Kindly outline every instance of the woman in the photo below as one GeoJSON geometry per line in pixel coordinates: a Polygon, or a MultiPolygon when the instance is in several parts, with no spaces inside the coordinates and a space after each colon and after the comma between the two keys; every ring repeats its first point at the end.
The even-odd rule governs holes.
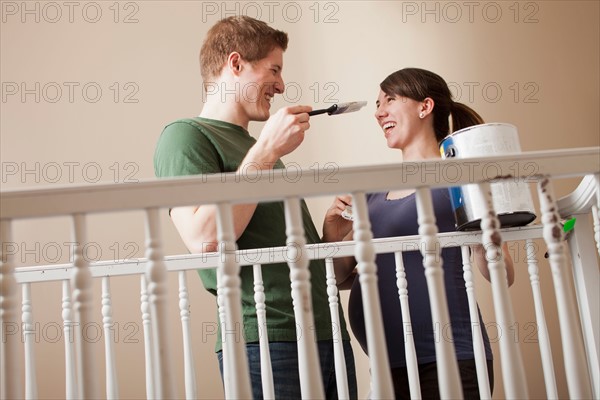
{"type": "MultiPolygon", "coordinates": [[[[392,73],[380,85],[375,117],[384,134],[388,146],[402,151],[404,162],[441,158],[438,143],[450,133],[450,116],[452,121],[452,131],[483,123],[482,118],[468,106],[453,101],[447,83],[437,74],[421,69],[407,68],[392,73]]],[[[444,336],[434,332],[422,256],[419,251],[405,251],[403,257],[408,285],[412,333],[416,347],[422,398],[439,398],[434,340],[444,336]]],[[[461,248],[455,247],[442,249],[444,277],[453,336],[465,398],[479,398],[467,297],[463,277],[461,248]]],[[[394,254],[377,254],[378,282],[388,352],[396,398],[410,398],[403,339],[403,326],[396,282],[394,254]]],[[[418,234],[417,214],[414,190],[367,194],[369,216],[375,238],[418,234]]],[[[348,312],[351,327],[362,348],[367,352],[361,288],[358,280],[352,279],[356,261],[352,257],[336,260],[336,273],[339,282],[352,281],[348,312]]],[[[351,200],[351,196],[341,196],[336,199],[326,215],[324,226],[324,241],[352,240],[351,222],[341,217],[351,200]]],[[[437,225],[440,232],[455,231],[455,220],[447,188],[431,190],[437,225]]],[[[475,260],[484,276],[489,280],[489,274],[482,246],[473,246],[475,260]]],[[[493,388],[492,354],[485,328],[483,334],[491,386],[493,388]]],[[[505,246],[503,250],[509,286],[514,281],[514,270],[512,261],[505,246]]]]}

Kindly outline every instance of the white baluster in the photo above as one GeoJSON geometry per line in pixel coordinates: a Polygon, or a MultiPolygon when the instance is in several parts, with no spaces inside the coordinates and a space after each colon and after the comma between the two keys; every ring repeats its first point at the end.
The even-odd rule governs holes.
{"type": "Polygon", "coordinates": [[[291,292],[296,323],[298,330],[298,352],[299,370],[302,398],[314,399],[324,397],[324,392],[318,352],[315,340],[308,333],[314,325],[314,317],[312,309],[312,301],[309,262],[305,248],[306,243],[302,221],[300,200],[294,197],[285,200],[285,210],[287,245],[287,257],[290,270],[291,292]]]}
{"type": "Polygon", "coordinates": [[[599,253],[600,255],[600,220],[599,211],[598,211],[600,206],[593,205],[592,208],[592,214],[593,218],[594,228],[595,236],[594,234],[596,245],[599,253]]]}
{"type": "Polygon", "coordinates": [[[197,399],[195,368],[192,346],[192,341],[190,321],[190,313],[189,309],[190,305],[189,301],[186,277],[186,271],[179,271],[179,303],[181,322],[182,326],[183,340],[184,367],[186,399],[197,399]]]}
{"type": "Polygon", "coordinates": [[[90,342],[86,336],[87,328],[94,323],[92,315],[92,276],[89,267],[89,263],[83,253],[86,242],[86,224],[85,215],[81,214],[73,214],[73,241],[75,244],[73,251],[73,258],[74,268],[72,277],[73,297],[73,307],[75,316],[75,320],[78,326],[76,339],[79,398],[99,398],[96,379],[98,375],[95,373],[94,358],[93,350],[90,342]]]}
{"type": "Polygon", "coordinates": [[[401,251],[395,252],[396,275],[399,299],[401,307],[401,312],[403,324],[406,364],[409,383],[410,395],[411,399],[421,399],[420,381],[418,368],[418,364],[415,347],[410,313],[408,293],[408,286],[403,259],[401,251]]]}
{"type": "MultiPolygon", "coordinates": [[[[423,256],[423,263],[430,300],[432,320],[434,330],[445,331],[445,328],[451,326],[447,302],[441,256],[441,247],[437,238],[438,230],[435,217],[430,188],[422,187],[416,189],[416,201],[418,217],[421,252],[423,256]]],[[[450,337],[445,340],[435,340],[435,348],[440,397],[456,399],[463,397],[462,388],[455,351],[453,344],[452,331],[448,330],[450,337]]]]}
{"type": "Polygon", "coordinates": [[[369,361],[372,378],[371,398],[384,399],[394,398],[394,391],[391,376],[384,331],[380,301],[377,282],[377,267],[375,263],[375,251],[372,241],[373,236],[368,216],[366,196],[363,192],[353,193],[353,213],[354,219],[353,226],[354,234],[353,238],[356,243],[355,254],[361,288],[367,338],[367,345],[369,353],[369,361]]]}
{"type": "MultiPolygon", "coordinates": [[[[501,249],[502,241],[499,231],[500,223],[494,211],[489,183],[480,183],[479,187],[480,201],[483,207],[483,216],[481,221],[482,239],[490,276],[494,306],[497,322],[502,332],[508,332],[515,321],[512,305],[508,289],[507,273],[501,249]]],[[[508,398],[528,398],[528,392],[525,373],[519,344],[512,340],[509,334],[500,336],[500,344],[501,364],[504,381],[505,393],[508,398]]]]}
{"type": "Polygon", "coordinates": [[[341,330],[341,325],[339,317],[339,307],[338,292],[335,275],[333,259],[329,258],[325,259],[326,267],[327,289],[332,325],[332,333],[334,349],[334,358],[338,398],[343,399],[350,399],[348,384],[347,373],[344,350],[344,345],[341,330]]]}
{"type": "Polygon", "coordinates": [[[275,397],[270,354],[269,348],[268,329],[266,319],[266,311],[265,296],[262,276],[261,265],[257,264],[253,266],[254,286],[254,297],[256,305],[256,309],[259,334],[260,355],[261,365],[261,378],[263,393],[263,398],[268,399],[274,399],[275,397]]]}
{"type": "Polygon", "coordinates": [[[144,336],[145,362],[146,397],[149,399],[154,399],[155,397],[154,385],[153,350],[152,329],[152,325],[149,300],[147,289],[147,284],[146,277],[143,273],[140,277],[141,292],[140,297],[142,317],[142,321],[144,336]]]}
{"type": "Polygon", "coordinates": [[[77,386],[76,366],[75,361],[75,330],[73,320],[73,312],[71,302],[71,290],[69,280],[62,280],[62,311],[65,353],[65,398],[68,400],[76,399],[78,395],[77,386]]]}
{"type": "Polygon", "coordinates": [[[553,364],[551,346],[545,316],[539,279],[538,266],[538,262],[536,258],[536,247],[531,239],[527,239],[526,244],[528,268],[532,290],[538,330],[538,337],[546,390],[546,397],[549,399],[558,399],[557,389],[553,364]]]}
{"type": "Polygon", "coordinates": [[[600,255],[600,212],[599,214],[600,206],[600,174],[595,174],[596,191],[596,195],[597,205],[592,206],[592,210],[593,220],[595,235],[595,240],[599,255],[600,255]]]}
{"type": "Polygon", "coordinates": [[[588,218],[589,214],[574,214],[577,219],[576,226],[568,236],[568,255],[571,261],[574,285],[579,311],[579,318],[582,326],[588,366],[591,372],[592,388],[595,398],[600,400],[600,315],[597,310],[600,303],[600,295],[598,291],[600,277],[598,273],[598,258],[594,236],[593,222],[588,218]]]}
{"type": "Polygon", "coordinates": [[[592,398],[592,393],[589,373],[581,335],[578,329],[577,310],[573,301],[574,295],[569,284],[564,249],[562,228],[559,222],[559,216],[557,212],[557,207],[551,182],[546,178],[538,182],[538,189],[542,214],[543,232],[548,249],[549,259],[552,272],[560,324],[561,335],[568,388],[570,397],[586,399],[592,398]]]}
{"type": "Polygon", "coordinates": [[[17,294],[18,286],[14,274],[13,257],[18,245],[12,241],[11,220],[1,218],[0,223],[1,244],[0,250],[0,332],[2,340],[0,340],[0,399],[13,399],[22,398],[22,387],[21,362],[18,356],[18,351],[20,344],[20,335],[18,334],[20,325],[17,314],[17,294]]]}
{"type": "Polygon", "coordinates": [[[105,342],[105,360],[106,382],[106,393],[107,399],[116,399],[119,397],[118,392],[118,383],[116,369],[116,362],[114,354],[114,350],[113,339],[111,329],[113,325],[112,308],[109,276],[102,277],[102,306],[103,326],[105,342]]]}
{"type": "Polygon", "coordinates": [[[169,349],[168,331],[167,327],[168,321],[167,294],[167,271],[164,263],[160,239],[160,225],[158,209],[150,208],[146,210],[146,253],[148,260],[146,271],[151,314],[153,353],[154,393],[157,398],[168,399],[176,397],[173,382],[171,356],[169,349]]]}
{"type": "MultiPolygon", "coordinates": [[[[589,320],[586,324],[584,335],[585,340],[590,343],[587,350],[590,355],[588,362],[589,367],[592,372],[592,390],[593,388],[595,398],[600,398],[600,363],[598,363],[598,352],[594,350],[598,345],[598,337],[593,345],[593,334],[589,334],[594,330],[587,328],[597,322],[597,318],[589,320]]],[[[595,174],[596,192],[596,198],[597,204],[592,207],[593,224],[595,233],[594,237],[599,256],[600,254],[600,174],[595,174]]]]}
{"type": "Polygon", "coordinates": [[[33,399],[37,398],[37,382],[36,377],[35,354],[34,348],[35,342],[35,331],[32,312],[31,291],[30,283],[24,283],[22,286],[22,311],[23,333],[23,337],[25,349],[25,399],[33,399]]]}
{"type": "Polygon", "coordinates": [[[470,254],[470,247],[465,245],[461,247],[463,266],[463,274],[469,307],[474,354],[476,365],[477,376],[480,398],[483,399],[491,399],[491,393],[489,381],[489,375],[481,326],[478,307],[476,299],[470,254]]]}
{"type": "Polygon", "coordinates": [[[231,354],[225,350],[226,335],[227,333],[225,329],[227,325],[226,318],[225,289],[223,283],[223,271],[217,267],[216,273],[217,279],[217,301],[219,318],[222,347],[222,374],[224,385],[225,400],[231,398],[231,394],[235,389],[235,382],[230,379],[229,369],[235,361],[233,357],[226,362],[226,357],[230,356],[231,354]]]}
{"type": "Polygon", "coordinates": [[[222,285],[222,292],[221,297],[224,305],[225,313],[221,328],[223,340],[223,355],[224,369],[227,373],[225,385],[226,398],[248,398],[252,397],[246,349],[244,340],[240,337],[243,326],[241,304],[241,280],[239,276],[240,267],[235,258],[236,247],[231,204],[227,203],[219,203],[217,207],[217,237],[219,244],[219,250],[221,254],[217,275],[218,285],[222,285]],[[233,338],[227,337],[233,334],[233,338]]]}

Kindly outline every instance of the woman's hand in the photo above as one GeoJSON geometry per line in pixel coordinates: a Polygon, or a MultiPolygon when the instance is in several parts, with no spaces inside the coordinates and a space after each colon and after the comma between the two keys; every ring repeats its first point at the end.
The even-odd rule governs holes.
{"type": "Polygon", "coordinates": [[[352,197],[348,194],[343,196],[339,196],[335,198],[330,208],[328,209],[324,219],[323,230],[323,242],[335,242],[344,240],[352,230],[352,221],[342,217],[342,214],[346,208],[352,204],[352,197]]]}

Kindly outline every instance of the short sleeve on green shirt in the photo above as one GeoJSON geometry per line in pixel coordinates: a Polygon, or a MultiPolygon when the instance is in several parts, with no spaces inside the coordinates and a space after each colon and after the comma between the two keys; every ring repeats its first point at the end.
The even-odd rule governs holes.
{"type": "Polygon", "coordinates": [[[219,159],[217,150],[208,138],[202,132],[199,125],[195,124],[192,120],[180,120],[167,125],[160,137],[156,149],[154,159],[155,175],[158,177],[168,177],[203,174],[217,173],[222,171],[222,166],[219,159]]]}

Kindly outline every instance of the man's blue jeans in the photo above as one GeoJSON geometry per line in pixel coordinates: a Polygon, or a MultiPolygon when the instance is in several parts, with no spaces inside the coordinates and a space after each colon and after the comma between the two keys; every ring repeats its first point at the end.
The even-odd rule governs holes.
{"type": "MultiPolygon", "coordinates": [[[[275,399],[301,399],[298,363],[297,342],[273,342],[269,345],[273,375],[275,395],[275,399]]],[[[335,371],[333,341],[317,341],[324,388],[326,399],[338,399],[335,371]]],[[[246,345],[251,379],[252,390],[254,399],[262,399],[263,395],[260,368],[260,351],[258,343],[250,343],[246,345]]],[[[350,398],[357,399],[357,388],[354,357],[351,346],[349,341],[343,341],[350,398]]],[[[217,353],[222,376],[223,369],[222,351],[217,353]]]]}

